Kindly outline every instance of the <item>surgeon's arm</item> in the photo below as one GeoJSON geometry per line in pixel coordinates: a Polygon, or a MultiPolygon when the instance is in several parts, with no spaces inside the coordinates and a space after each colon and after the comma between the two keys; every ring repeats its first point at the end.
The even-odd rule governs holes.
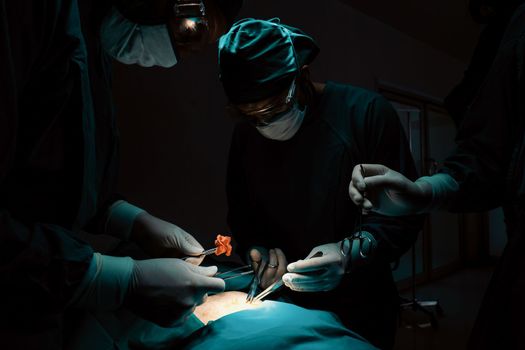
{"type": "Polygon", "coordinates": [[[414,183],[398,173],[380,165],[363,165],[367,170],[365,182],[358,166],[354,170],[350,193],[355,204],[391,215],[402,213],[425,212],[437,209],[447,209],[454,212],[469,211],[484,211],[501,205],[505,195],[520,185],[523,160],[525,156],[522,139],[523,123],[522,113],[519,108],[521,102],[520,97],[524,90],[523,65],[525,46],[523,36],[508,41],[501,47],[497,57],[484,83],[470,108],[458,133],[456,140],[457,146],[455,152],[444,161],[445,166],[437,175],[420,178],[414,183]],[[385,191],[396,195],[380,198],[369,194],[385,191]],[[369,192],[365,200],[362,195],[363,190],[369,192]]]}
{"type": "Polygon", "coordinates": [[[2,312],[13,317],[34,312],[44,312],[55,313],[63,309],[71,299],[75,291],[79,286],[91,263],[93,252],[89,246],[71,237],[67,230],[57,226],[38,223],[25,223],[15,218],[5,209],[0,209],[0,284],[0,308],[2,312]]]}
{"type": "MultiPolygon", "coordinates": [[[[396,260],[410,248],[415,241],[418,233],[422,227],[424,218],[420,216],[388,217],[373,213],[363,216],[361,235],[365,238],[360,241],[354,241],[354,245],[350,246],[351,237],[343,242],[332,242],[313,248],[307,258],[289,264],[287,268],[289,272],[282,277],[285,285],[295,291],[308,292],[332,290],[338,286],[344,273],[355,271],[364,265],[385,262],[389,263],[396,260]],[[323,254],[319,257],[315,257],[318,252],[323,254]]],[[[382,98],[378,97],[370,104],[368,114],[362,126],[357,128],[362,131],[356,135],[359,152],[365,161],[385,163],[394,168],[409,174],[412,178],[416,177],[416,172],[403,131],[396,113],[387,101],[382,98]]]]}
{"type": "Polygon", "coordinates": [[[511,162],[512,158],[523,157],[523,151],[513,147],[523,142],[520,138],[523,131],[523,111],[519,110],[525,86],[525,81],[523,76],[525,40],[522,36],[520,39],[509,41],[501,47],[492,67],[487,76],[478,94],[467,113],[456,138],[457,147],[454,153],[445,160],[445,167],[440,171],[452,176],[459,185],[459,191],[452,202],[448,203],[448,208],[453,211],[481,211],[491,209],[500,205],[506,192],[507,176],[515,178],[520,176],[516,168],[509,169],[510,164],[519,167],[523,166],[516,161],[511,162]]]}
{"type": "MultiPolygon", "coordinates": [[[[30,312],[56,312],[66,306],[90,265],[93,253],[89,246],[71,237],[67,230],[57,226],[40,223],[27,222],[13,215],[5,198],[0,194],[0,307],[0,319],[20,320],[30,312]]],[[[23,50],[19,48],[35,48],[43,45],[43,33],[49,33],[47,26],[52,25],[51,15],[47,16],[42,15],[52,13],[53,6],[46,7],[48,2],[25,4],[15,2],[11,3],[1,2],[0,7],[0,187],[0,193],[8,186],[6,179],[13,168],[17,151],[20,96],[29,73],[34,70],[35,50],[23,50]],[[33,29],[29,30],[26,25],[30,16],[33,29]],[[40,15],[31,16],[34,12],[40,15]]]]}
{"type": "Polygon", "coordinates": [[[256,270],[264,256],[270,264],[277,266],[277,268],[266,268],[261,277],[260,287],[265,288],[279,278],[286,272],[285,268],[287,264],[286,258],[283,252],[277,248],[271,250],[261,225],[257,224],[256,210],[250,202],[249,197],[249,190],[244,172],[243,149],[244,142],[242,141],[243,133],[243,125],[237,125],[233,134],[230,147],[227,175],[227,182],[226,186],[228,203],[228,214],[227,218],[230,229],[237,244],[236,250],[244,261],[249,264],[256,270]]]}
{"type": "Polygon", "coordinates": [[[233,236],[238,246],[236,249],[241,255],[243,259],[247,258],[249,248],[256,246],[268,247],[263,231],[256,223],[256,208],[253,207],[249,199],[249,190],[244,171],[243,162],[242,131],[243,125],[238,125],[235,129],[232,137],[229,154],[226,184],[226,189],[228,204],[228,209],[227,220],[233,236]]]}
{"type": "MultiPolygon", "coordinates": [[[[365,136],[366,162],[385,165],[404,174],[409,178],[413,179],[417,178],[417,173],[403,129],[400,123],[396,112],[387,100],[378,96],[370,107],[367,123],[365,125],[365,136]]],[[[422,229],[424,217],[419,215],[395,217],[389,217],[372,212],[363,217],[362,229],[372,234],[378,243],[374,255],[376,259],[392,262],[396,260],[410,248],[417,238],[418,232],[422,229]]]]}

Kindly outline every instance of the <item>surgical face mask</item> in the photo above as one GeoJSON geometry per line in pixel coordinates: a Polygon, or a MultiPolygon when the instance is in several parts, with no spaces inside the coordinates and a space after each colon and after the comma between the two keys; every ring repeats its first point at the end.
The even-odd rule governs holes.
{"type": "Polygon", "coordinates": [[[277,119],[270,124],[266,126],[258,126],[256,127],[260,134],[261,134],[265,137],[273,140],[284,141],[291,139],[295,135],[299,129],[303,121],[306,111],[305,107],[302,111],[299,106],[296,102],[291,110],[287,112],[282,116],[277,119]]]}
{"type": "Polygon", "coordinates": [[[171,41],[166,24],[154,25],[143,25],[132,22],[127,19],[117,10],[113,8],[108,16],[104,19],[101,29],[101,40],[103,48],[115,59],[124,64],[137,64],[143,67],[147,67],[158,66],[167,68],[172,67],[178,62],[171,41]]]}

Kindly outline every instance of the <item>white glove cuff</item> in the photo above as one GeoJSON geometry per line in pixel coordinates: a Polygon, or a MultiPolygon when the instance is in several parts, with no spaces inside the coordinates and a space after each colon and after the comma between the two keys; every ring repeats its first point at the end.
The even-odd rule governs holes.
{"type": "Polygon", "coordinates": [[[123,200],[118,200],[108,209],[107,218],[104,230],[105,233],[114,237],[124,240],[128,240],[133,226],[134,221],[139,214],[146,211],[123,200]]]}
{"type": "Polygon", "coordinates": [[[430,203],[423,209],[418,213],[425,213],[430,212],[437,209],[444,209],[449,201],[451,200],[459,190],[459,186],[455,179],[449,175],[444,173],[439,173],[432,176],[428,176],[422,177],[416,180],[416,184],[419,182],[425,182],[431,185],[432,191],[432,199],[430,203]]]}
{"type": "Polygon", "coordinates": [[[91,264],[87,272],[70,305],[74,307],[101,310],[109,311],[118,309],[123,303],[128,290],[134,264],[130,257],[113,257],[94,253],[91,264]]]}

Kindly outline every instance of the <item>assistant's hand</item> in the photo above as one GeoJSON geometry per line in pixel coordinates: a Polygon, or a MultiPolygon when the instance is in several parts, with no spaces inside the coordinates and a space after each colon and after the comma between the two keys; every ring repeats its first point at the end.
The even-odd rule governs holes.
{"type": "Polygon", "coordinates": [[[178,259],[170,259],[166,258],[135,261],[125,304],[129,309],[141,317],[164,327],[168,327],[184,321],[194,310],[196,306],[203,303],[208,293],[216,293],[224,291],[225,285],[223,279],[211,277],[217,272],[217,267],[203,267],[190,264],[178,259]]]}
{"type": "MultiPolygon", "coordinates": [[[[131,234],[130,239],[134,242],[149,255],[154,258],[168,257],[179,258],[186,256],[197,255],[204,251],[202,245],[191,235],[179,227],[169,222],[160,219],[145,212],[143,212],[136,217],[131,234]]],[[[205,256],[200,257],[188,258],[186,261],[195,265],[199,265],[205,256]]]]}
{"type": "Polygon", "coordinates": [[[425,208],[432,199],[432,188],[427,182],[421,181],[414,182],[410,180],[403,175],[382,165],[372,164],[356,165],[353,170],[351,182],[349,188],[349,194],[352,201],[357,205],[366,210],[372,210],[382,215],[397,216],[416,214],[425,208]]]}
{"type": "Polygon", "coordinates": [[[259,286],[265,290],[268,286],[277,281],[286,273],[286,268],[288,264],[286,257],[282,250],[278,248],[268,250],[259,248],[252,248],[249,253],[249,257],[255,272],[264,257],[267,259],[267,263],[262,275],[261,281],[259,286]]]}
{"type": "Polygon", "coordinates": [[[288,272],[283,277],[283,281],[286,286],[295,291],[306,292],[315,292],[332,290],[338,286],[344,274],[347,261],[340,250],[340,243],[329,243],[314,248],[304,260],[299,260],[288,265],[288,272]],[[313,255],[320,255],[319,252],[323,254],[317,258],[313,255]]]}

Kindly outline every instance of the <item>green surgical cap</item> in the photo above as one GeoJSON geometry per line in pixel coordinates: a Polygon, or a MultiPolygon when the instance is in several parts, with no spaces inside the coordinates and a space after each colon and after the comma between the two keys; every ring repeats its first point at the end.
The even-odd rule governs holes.
{"type": "Polygon", "coordinates": [[[219,56],[220,78],[222,82],[227,96],[231,102],[236,104],[254,102],[276,95],[288,88],[301,67],[306,64],[310,64],[319,52],[319,48],[313,39],[298,29],[281,24],[279,19],[261,20],[248,18],[235,23],[227,34],[221,37],[219,43],[219,56]]]}

